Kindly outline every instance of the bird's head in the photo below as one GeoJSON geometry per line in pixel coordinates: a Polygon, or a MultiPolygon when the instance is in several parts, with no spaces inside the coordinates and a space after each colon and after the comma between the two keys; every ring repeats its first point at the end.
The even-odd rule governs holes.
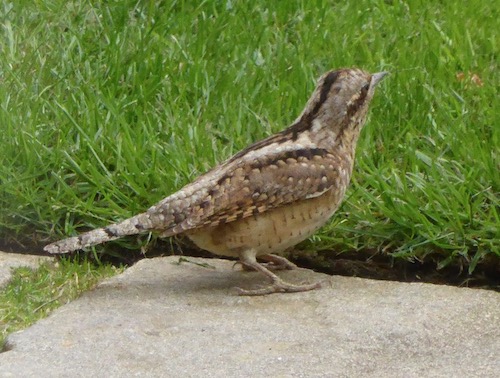
{"type": "Polygon", "coordinates": [[[297,121],[313,133],[320,133],[324,131],[333,132],[337,138],[347,134],[352,134],[356,138],[364,124],[368,108],[374,94],[375,88],[388,72],[382,72],[373,74],[357,69],[344,69],[326,72],[319,80],[316,88],[308,102],[305,109],[297,121]]]}

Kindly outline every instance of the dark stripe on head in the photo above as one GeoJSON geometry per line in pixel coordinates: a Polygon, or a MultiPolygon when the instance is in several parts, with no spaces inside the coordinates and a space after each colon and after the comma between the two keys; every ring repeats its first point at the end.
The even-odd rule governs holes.
{"type": "MultiPolygon", "coordinates": [[[[320,91],[320,97],[318,102],[316,103],[314,107],[311,115],[314,117],[317,113],[322,105],[324,104],[328,97],[328,95],[332,86],[337,79],[339,75],[339,71],[336,71],[328,73],[324,80],[323,84],[320,91]]],[[[312,118],[311,121],[312,123],[312,118]]]]}
{"type": "Polygon", "coordinates": [[[351,119],[356,113],[363,105],[366,99],[369,89],[369,84],[366,84],[361,90],[360,95],[358,99],[348,106],[345,117],[344,118],[343,123],[336,137],[342,144],[342,138],[344,131],[348,128],[351,123],[351,119]]]}
{"type": "Polygon", "coordinates": [[[369,89],[369,84],[366,84],[361,90],[359,98],[348,107],[346,116],[348,119],[352,117],[364,103],[369,89]]]}
{"type": "Polygon", "coordinates": [[[337,80],[339,76],[342,71],[334,71],[329,73],[328,73],[324,79],[320,89],[320,93],[318,101],[314,105],[312,111],[304,114],[298,122],[287,129],[278,134],[283,136],[282,139],[287,141],[291,133],[291,138],[294,142],[298,137],[299,133],[309,129],[312,125],[314,119],[319,111],[321,107],[327,100],[331,89],[333,85],[337,80]]]}

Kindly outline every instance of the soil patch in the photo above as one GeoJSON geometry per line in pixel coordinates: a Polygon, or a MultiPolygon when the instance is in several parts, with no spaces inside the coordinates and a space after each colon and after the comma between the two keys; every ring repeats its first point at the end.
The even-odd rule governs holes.
{"type": "MultiPolygon", "coordinates": [[[[335,251],[327,250],[314,252],[301,250],[296,250],[289,253],[287,257],[301,267],[332,275],[350,276],[364,278],[405,282],[421,282],[466,287],[480,288],[500,291],[500,259],[492,257],[483,259],[476,267],[472,274],[468,274],[468,265],[466,261],[457,261],[439,270],[436,261],[410,261],[395,258],[388,254],[382,254],[371,251],[358,251],[354,253],[344,253],[340,254],[335,251]]],[[[160,256],[179,255],[199,257],[213,257],[213,255],[196,247],[185,238],[174,238],[165,240],[157,240],[153,247],[148,246],[146,255],[137,248],[124,250],[125,245],[130,245],[131,239],[119,246],[117,243],[98,248],[104,253],[100,255],[101,262],[109,262],[116,265],[132,265],[141,259],[160,256]]],[[[40,244],[31,245],[5,242],[0,240],[0,249],[7,252],[24,253],[46,255],[40,244]]],[[[92,254],[76,253],[70,256],[75,259],[84,258],[93,258],[92,254]]]]}

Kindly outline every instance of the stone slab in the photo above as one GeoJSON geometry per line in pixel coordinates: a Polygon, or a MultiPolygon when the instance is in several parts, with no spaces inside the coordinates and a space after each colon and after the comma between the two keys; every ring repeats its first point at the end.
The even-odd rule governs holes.
{"type": "Polygon", "coordinates": [[[492,291],[415,283],[403,283],[324,275],[305,270],[278,272],[281,277],[293,282],[326,280],[323,289],[295,294],[275,294],[263,297],[238,297],[232,287],[255,287],[262,283],[262,277],[255,272],[242,272],[228,260],[189,258],[190,262],[179,263],[179,256],[142,260],[121,274],[105,281],[96,288],[27,329],[11,335],[8,340],[9,351],[0,354],[0,377],[198,377],[499,377],[500,364],[500,294],[492,291]]]}
{"type": "Polygon", "coordinates": [[[41,263],[51,261],[55,258],[52,257],[35,255],[23,254],[12,253],[4,252],[0,251],[0,287],[4,286],[10,281],[12,269],[23,266],[33,268],[31,269],[36,269],[41,263]]]}

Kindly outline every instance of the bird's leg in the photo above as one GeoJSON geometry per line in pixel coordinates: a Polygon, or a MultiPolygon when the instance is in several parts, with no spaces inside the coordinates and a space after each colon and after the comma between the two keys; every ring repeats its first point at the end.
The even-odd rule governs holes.
{"type": "MultiPolygon", "coordinates": [[[[268,254],[266,255],[262,255],[258,258],[265,261],[265,263],[261,263],[261,265],[272,271],[285,270],[291,270],[299,268],[293,263],[284,257],[272,254],[268,254]]],[[[255,271],[255,267],[246,265],[243,261],[235,262],[242,265],[243,270],[248,271],[255,271]]]]}
{"type": "MultiPolygon", "coordinates": [[[[313,290],[321,287],[321,283],[319,282],[312,284],[306,284],[298,285],[289,283],[284,281],[279,277],[264,266],[256,261],[255,255],[252,250],[247,250],[239,255],[242,265],[262,273],[266,276],[271,279],[272,283],[271,285],[261,289],[249,290],[237,288],[239,295],[246,295],[250,296],[265,295],[275,293],[300,292],[313,290]]],[[[284,261],[290,264],[294,265],[284,258],[273,255],[265,255],[269,260],[278,261],[282,264],[286,264],[284,261]],[[272,256],[270,260],[268,256],[272,256]]]]}

